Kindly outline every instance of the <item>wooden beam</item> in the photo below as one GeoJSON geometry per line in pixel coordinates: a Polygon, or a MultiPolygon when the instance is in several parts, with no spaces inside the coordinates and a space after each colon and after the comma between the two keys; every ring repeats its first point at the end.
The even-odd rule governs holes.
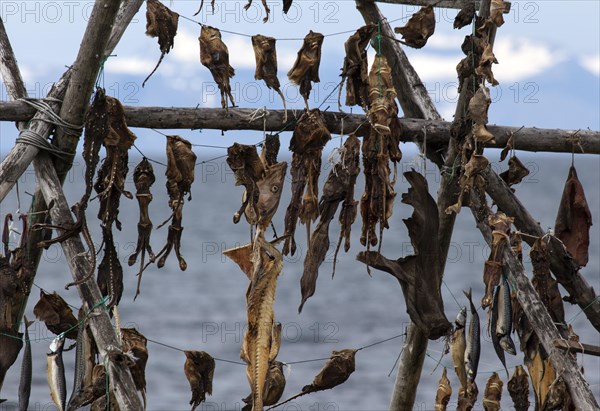
{"type": "MultiPolygon", "coordinates": [[[[102,358],[110,352],[119,351],[121,346],[107,312],[104,306],[96,306],[103,298],[94,277],[93,277],[77,287],[82,301],[86,303],[88,307],[96,307],[89,317],[89,325],[100,354],[102,358]]],[[[53,224],[65,227],[73,226],[74,222],[69,206],[65,197],[53,163],[46,153],[41,153],[33,160],[37,179],[42,193],[47,204],[54,203],[49,211],[53,224]]],[[[110,382],[121,410],[139,411],[143,408],[129,370],[124,364],[109,361],[108,373],[110,382]]],[[[86,252],[79,235],[75,235],[62,242],[61,246],[70,269],[74,281],[78,281],[89,273],[91,266],[86,256],[86,252]]]]}
{"type": "MultiPolygon", "coordinates": [[[[137,106],[124,106],[126,120],[130,127],[164,129],[211,129],[227,131],[232,130],[250,130],[263,131],[263,120],[248,121],[255,109],[245,108],[231,108],[226,112],[219,108],[148,107],[137,106]]],[[[488,129],[494,134],[496,142],[489,148],[504,148],[511,134],[519,130],[519,144],[518,149],[522,151],[572,153],[572,144],[567,137],[574,134],[577,130],[533,128],[523,128],[489,124],[488,129]]],[[[401,118],[400,120],[406,131],[401,141],[422,143],[426,132],[428,145],[446,145],[449,141],[451,122],[440,120],[424,120],[416,118],[401,118]]],[[[363,136],[368,130],[365,116],[361,114],[353,114],[337,112],[324,112],[327,128],[333,133],[339,133],[341,117],[343,118],[346,131],[356,130],[357,136],[363,136]]],[[[0,121],[27,121],[35,113],[35,109],[20,101],[0,102],[0,121]]],[[[577,134],[584,154],[600,154],[600,131],[581,130],[577,134]]],[[[283,110],[269,110],[266,127],[271,132],[282,130],[285,126],[283,110]]],[[[290,121],[296,118],[289,111],[290,121]]],[[[576,153],[582,152],[577,146],[576,153]]],[[[291,126],[286,130],[292,130],[291,126]]]]}
{"type": "MultiPolygon", "coordinates": [[[[381,3],[385,3],[402,5],[423,6],[434,5],[434,7],[456,9],[461,9],[468,3],[474,3],[476,8],[480,8],[480,1],[462,0],[418,0],[376,0],[376,2],[381,3]]],[[[511,6],[511,2],[504,1],[505,7],[503,12],[506,14],[510,12],[511,6]]]]}
{"type": "Polygon", "coordinates": [[[558,339],[553,341],[555,347],[562,350],[569,352],[573,352],[595,356],[600,357],[600,347],[598,346],[580,343],[573,341],[569,341],[562,339],[558,339]]]}
{"type": "MultiPolygon", "coordinates": [[[[579,305],[593,326],[600,332],[600,302],[594,290],[580,273],[579,267],[568,253],[562,243],[556,237],[550,237],[549,245],[550,259],[550,267],[557,280],[570,295],[566,297],[568,301],[579,305]]],[[[521,231],[527,234],[522,239],[532,246],[536,239],[528,236],[542,237],[545,232],[507,185],[497,174],[490,170],[487,174],[486,178],[488,182],[487,192],[499,209],[507,215],[514,218],[514,225],[521,231]]]]}
{"type": "MultiPolygon", "coordinates": [[[[600,409],[597,402],[575,360],[570,355],[566,355],[555,347],[555,340],[561,340],[561,336],[558,331],[546,308],[539,298],[537,293],[526,275],[522,264],[518,259],[511,248],[505,244],[502,250],[502,262],[508,269],[508,277],[516,292],[516,296],[527,318],[549,358],[555,370],[559,371],[567,385],[576,409],[581,410],[596,410],[600,409]]],[[[471,196],[472,202],[471,209],[477,224],[486,242],[491,248],[492,242],[492,232],[488,224],[487,216],[480,212],[481,206],[478,202],[477,196],[474,192],[471,196]]]]}
{"type": "Polygon", "coordinates": [[[2,18],[0,17],[0,61],[2,62],[0,65],[0,74],[4,80],[5,85],[9,96],[19,96],[23,97],[27,95],[22,78],[15,59],[13,50],[7,34],[5,28],[2,18]]]}

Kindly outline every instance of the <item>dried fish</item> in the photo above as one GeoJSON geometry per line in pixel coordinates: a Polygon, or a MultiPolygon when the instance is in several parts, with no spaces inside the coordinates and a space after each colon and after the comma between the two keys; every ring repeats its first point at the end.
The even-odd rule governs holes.
{"type": "Polygon", "coordinates": [[[174,39],[177,33],[179,14],[170,10],[158,0],[147,0],[146,22],[146,35],[153,37],[158,37],[158,41],[161,53],[159,60],[156,66],[144,81],[142,87],[158,68],[164,57],[174,47],[174,39]]]}
{"type": "Polygon", "coordinates": [[[515,408],[515,411],[527,411],[529,408],[529,376],[521,365],[517,365],[512,377],[508,382],[507,387],[515,408]]]}
{"type": "Polygon", "coordinates": [[[477,310],[472,301],[471,295],[472,295],[471,289],[464,292],[469,301],[471,310],[471,321],[469,325],[469,329],[466,341],[466,347],[464,359],[465,364],[465,368],[469,382],[473,383],[476,378],[480,354],[480,325],[477,310]]]}
{"type": "Polygon", "coordinates": [[[511,156],[508,162],[509,169],[504,172],[500,173],[500,177],[510,186],[512,186],[520,183],[525,177],[529,175],[529,171],[525,165],[515,156],[511,156]]]}
{"type": "Polygon", "coordinates": [[[123,343],[122,349],[127,355],[131,355],[135,358],[135,362],[129,367],[136,388],[142,395],[144,403],[144,409],[146,409],[146,385],[145,370],[148,359],[147,341],[146,337],[134,328],[122,328],[121,330],[123,343]]]}
{"type": "Polygon", "coordinates": [[[533,273],[532,284],[537,292],[541,301],[548,311],[553,321],[558,324],[565,324],[565,319],[564,306],[557,283],[550,274],[550,253],[547,244],[541,239],[536,239],[530,251],[530,256],[533,269],[533,273]]]}
{"type": "Polygon", "coordinates": [[[465,334],[466,316],[466,307],[462,307],[456,318],[454,331],[451,338],[450,351],[453,364],[462,389],[466,389],[467,385],[467,377],[465,368],[464,357],[466,346],[465,334]]]}
{"type": "Polygon", "coordinates": [[[490,319],[489,330],[493,345],[495,351],[502,364],[506,371],[507,377],[508,379],[508,370],[506,366],[506,361],[504,351],[500,344],[500,340],[498,336],[497,330],[497,326],[499,315],[499,309],[501,305],[499,302],[500,286],[495,287],[492,305],[491,308],[491,315],[490,319]]]}
{"type": "Polygon", "coordinates": [[[24,315],[24,323],[25,327],[24,336],[25,349],[23,355],[21,367],[21,373],[19,387],[19,393],[18,397],[19,401],[19,411],[25,411],[28,409],[31,391],[32,373],[32,361],[31,344],[28,329],[33,322],[34,321],[27,321],[27,317],[24,315]]]}
{"type": "MultiPolygon", "coordinates": [[[[345,49],[346,55],[344,59],[341,76],[342,78],[341,83],[346,82],[346,96],[345,105],[350,106],[360,105],[364,110],[368,103],[368,89],[369,85],[368,78],[368,65],[366,49],[377,28],[375,25],[370,24],[360,28],[353,34],[348,39],[345,43],[345,49]]],[[[342,87],[340,87],[338,97],[338,103],[341,112],[341,105],[340,101],[341,97],[342,87]]]]}
{"type": "Polygon", "coordinates": [[[296,124],[290,143],[289,149],[293,152],[291,169],[292,183],[292,196],[285,217],[285,243],[283,249],[283,255],[294,255],[296,251],[296,246],[294,235],[298,218],[307,227],[308,241],[310,246],[310,223],[316,220],[318,216],[318,179],[320,174],[322,150],[331,137],[324,120],[323,115],[317,108],[304,113],[296,124]]]}
{"type": "Polygon", "coordinates": [[[119,304],[123,291],[123,270],[120,262],[112,233],[106,227],[102,227],[104,246],[104,256],[98,268],[97,283],[101,293],[104,296],[108,296],[109,298],[105,305],[109,309],[119,304]]]}
{"type": "Polygon", "coordinates": [[[439,381],[436,395],[435,406],[435,411],[446,411],[448,403],[451,397],[452,392],[452,388],[449,381],[447,377],[447,372],[446,368],[444,368],[442,376],[439,381]]]}
{"type": "Polygon", "coordinates": [[[333,351],[331,356],[323,367],[315,377],[312,383],[303,387],[301,392],[274,406],[271,409],[284,404],[304,395],[333,388],[345,382],[355,370],[355,355],[358,350],[354,349],[345,349],[338,351],[333,351]]]}
{"type": "Polygon", "coordinates": [[[499,286],[502,276],[502,250],[505,244],[509,244],[510,239],[509,237],[511,225],[514,219],[505,215],[504,213],[499,212],[488,216],[488,224],[492,230],[492,243],[489,257],[485,263],[483,279],[485,286],[485,294],[481,303],[483,308],[487,308],[492,302],[494,287],[499,286]]]}
{"type": "Polygon", "coordinates": [[[308,100],[312,86],[311,82],[320,82],[319,75],[319,69],[321,58],[321,49],[324,37],[321,33],[317,33],[310,30],[308,34],[305,36],[303,44],[301,48],[298,52],[296,61],[288,73],[288,78],[293,84],[300,85],[300,93],[304,99],[306,108],[308,111],[308,100]]]}
{"type": "Polygon", "coordinates": [[[462,8],[459,12],[455,18],[453,25],[454,29],[460,29],[470,24],[473,20],[475,16],[475,3],[469,2],[465,2],[462,8]]]}
{"type": "Polygon", "coordinates": [[[206,394],[212,395],[212,383],[215,366],[215,360],[211,355],[203,351],[185,351],[186,361],[185,360],[184,371],[187,379],[188,379],[192,393],[192,397],[189,404],[192,405],[192,411],[206,399],[206,394]]]}
{"type": "Polygon", "coordinates": [[[463,203],[468,204],[464,196],[468,197],[471,191],[475,190],[477,194],[483,197],[485,196],[485,187],[488,185],[484,176],[490,163],[484,155],[473,154],[467,164],[465,165],[464,172],[460,177],[459,183],[461,189],[457,203],[447,208],[445,212],[448,214],[455,213],[459,213],[463,203]]]}
{"type": "Polygon", "coordinates": [[[219,30],[211,26],[203,25],[201,31],[199,39],[200,47],[200,58],[201,64],[208,68],[218,86],[221,93],[221,104],[223,109],[228,109],[227,97],[231,103],[232,107],[236,106],[231,91],[230,80],[235,74],[235,70],[229,63],[229,59],[228,48],[221,39],[221,34],[219,30]]]}
{"type": "Polygon", "coordinates": [[[504,275],[499,286],[498,295],[498,320],[496,328],[496,333],[499,338],[499,342],[502,349],[512,355],[516,355],[516,349],[511,337],[512,329],[512,307],[510,287],[504,275]]]}
{"type": "MultiPolygon", "coordinates": [[[[161,224],[159,228],[171,219],[172,220],[168,230],[167,243],[156,255],[158,261],[157,265],[160,269],[163,267],[172,249],[174,249],[179,262],[179,266],[182,271],[186,270],[187,264],[180,252],[181,238],[183,229],[182,224],[184,197],[191,192],[191,186],[194,180],[194,170],[197,157],[192,150],[190,142],[176,135],[171,136],[167,136],[167,168],[166,172],[167,180],[166,186],[169,197],[169,206],[172,210],[172,216],[161,224]]],[[[191,194],[187,200],[191,201],[191,194]]]]}
{"type": "Polygon", "coordinates": [[[75,365],[75,369],[73,387],[71,395],[67,403],[67,411],[75,410],[82,407],[84,402],[90,403],[91,401],[86,401],[86,392],[89,392],[93,382],[92,377],[95,361],[96,352],[94,345],[93,338],[87,324],[86,318],[87,314],[83,306],[79,312],[79,322],[77,340],[76,344],[75,365]]]}
{"type": "Polygon", "coordinates": [[[469,381],[466,389],[459,390],[459,396],[457,408],[457,411],[471,411],[475,405],[477,399],[478,393],[478,389],[475,381],[469,381]]]}
{"type": "Polygon", "coordinates": [[[429,37],[434,34],[435,28],[435,16],[433,6],[430,5],[422,7],[419,11],[412,15],[405,26],[395,28],[394,31],[402,35],[405,44],[411,47],[417,48],[421,48],[425,46],[429,37]]]}
{"type": "Polygon", "coordinates": [[[140,292],[141,281],[143,272],[145,265],[145,256],[147,251],[150,261],[154,261],[155,257],[150,244],[150,238],[153,226],[149,216],[149,212],[148,207],[153,198],[149,188],[155,183],[155,176],[153,172],[153,167],[147,158],[143,158],[134,171],[134,183],[136,187],[136,198],[138,202],[139,210],[138,235],[136,250],[128,259],[128,265],[132,266],[137,260],[138,255],[141,253],[140,269],[138,273],[138,280],[136,292],[134,299],[135,300],[140,292]]]}
{"type": "Polygon", "coordinates": [[[592,225],[592,218],[581,182],[579,181],[575,167],[572,165],[569,170],[567,181],[566,181],[555,223],[555,235],[561,240],[576,263],[580,266],[586,266],[588,261],[589,237],[589,232],[592,225]]]}
{"type": "Polygon", "coordinates": [[[502,0],[492,0],[490,6],[490,15],[489,19],[498,27],[502,26],[504,23],[503,15],[505,8],[506,3],[502,0]]]}
{"type": "Polygon", "coordinates": [[[285,97],[280,89],[280,82],[277,76],[278,65],[277,65],[276,42],[276,38],[260,35],[254,35],[252,38],[252,44],[255,55],[256,63],[255,80],[264,80],[269,89],[274,89],[280,96],[282,100],[285,114],[284,115],[284,123],[287,122],[287,113],[285,97]]]}
{"type": "MultiPolygon", "coordinates": [[[[203,7],[204,3],[204,0],[201,0],[201,2],[198,10],[194,15],[194,16],[198,15],[201,11],[203,7]]],[[[214,15],[215,9],[215,0],[211,0],[211,7],[214,15]]]]}
{"type": "Polygon", "coordinates": [[[66,395],[65,371],[62,355],[64,344],[64,336],[59,334],[52,342],[50,346],[50,353],[47,353],[47,376],[52,399],[56,406],[58,411],[65,411],[66,395]]]}
{"type": "Polygon", "coordinates": [[[42,290],[40,292],[40,299],[33,309],[33,312],[37,319],[44,322],[47,328],[52,332],[57,335],[64,333],[66,338],[75,340],[77,337],[77,331],[75,328],[78,322],[71,309],[63,298],[55,292],[50,294],[42,290]]]}
{"type": "Polygon", "coordinates": [[[287,14],[292,5],[293,1],[294,0],[283,0],[283,13],[287,14]]]}
{"type": "Polygon", "coordinates": [[[475,72],[478,76],[482,77],[494,86],[499,84],[497,80],[494,77],[492,70],[492,64],[498,64],[498,61],[495,56],[493,52],[492,44],[488,43],[485,47],[478,66],[475,70],[475,72]]]}
{"type": "Polygon", "coordinates": [[[244,194],[242,206],[234,215],[234,223],[238,223],[242,214],[244,214],[249,204],[254,215],[258,215],[257,205],[259,197],[259,191],[257,181],[263,178],[266,172],[264,163],[259,156],[255,145],[246,145],[235,143],[227,149],[227,163],[234,173],[235,181],[236,186],[243,185],[246,190],[244,194]]]}
{"type": "Polygon", "coordinates": [[[434,340],[449,334],[451,330],[451,325],[444,313],[443,302],[441,294],[441,274],[439,264],[439,249],[437,240],[439,227],[439,221],[436,202],[429,194],[427,180],[420,174],[413,170],[403,174],[411,186],[407,193],[402,196],[402,203],[413,205],[413,213],[409,219],[404,220],[407,227],[415,254],[396,260],[387,259],[378,252],[372,251],[360,252],[356,259],[372,267],[389,273],[396,277],[401,286],[410,318],[428,338],[434,340]]]}
{"type": "Polygon", "coordinates": [[[483,405],[485,411],[499,411],[503,385],[503,383],[500,379],[497,373],[494,372],[490,377],[487,382],[486,387],[484,392],[483,405]]]}
{"type": "MultiPolygon", "coordinates": [[[[329,226],[334,217],[340,203],[348,201],[350,205],[349,210],[355,214],[355,202],[353,197],[354,187],[360,168],[359,154],[360,150],[360,142],[355,135],[350,135],[341,150],[341,159],[332,169],[323,188],[323,193],[319,203],[319,221],[311,237],[310,245],[304,263],[304,269],[301,281],[302,300],[298,310],[301,313],[304,304],[315,292],[318,270],[324,260],[330,244],[329,239],[329,226]]],[[[353,215],[349,224],[354,220],[353,215]]],[[[348,226],[348,235],[350,227],[348,226]]],[[[339,242],[337,250],[339,250],[339,242]]]]}
{"type": "Polygon", "coordinates": [[[488,123],[488,110],[491,103],[490,90],[486,87],[482,85],[478,88],[473,97],[469,100],[468,109],[468,115],[470,119],[477,123],[484,125],[488,123]]]}
{"type": "MultiPolygon", "coordinates": [[[[262,4],[265,9],[266,16],[263,19],[263,23],[266,23],[269,19],[270,8],[269,8],[266,0],[261,0],[262,4]]],[[[248,2],[244,7],[245,10],[247,10],[251,5],[253,1],[254,0],[248,0],[248,2]]]]}

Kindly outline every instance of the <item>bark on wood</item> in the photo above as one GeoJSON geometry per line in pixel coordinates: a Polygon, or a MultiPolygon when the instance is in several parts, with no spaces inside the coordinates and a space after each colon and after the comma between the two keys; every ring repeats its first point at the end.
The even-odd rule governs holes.
{"type": "MultiPolygon", "coordinates": [[[[576,408],[583,410],[598,410],[599,406],[576,362],[571,355],[566,355],[554,346],[554,341],[562,339],[554,323],[544,305],[540,300],[528,277],[525,275],[523,266],[509,246],[505,245],[502,254],[503,263],[508,269],[508,277],[516,292],[516,296],[523,310],[546,352],[554,368],[562,371],[562,376],[567,385],[576,408]]],[[[487,222],[487,217],[481,211],[481,205],[474,195],[471,207],[478,227],[488,245],[492,245],[492,232],[487,222]]]]}
{"type": "MultiPolygon", "coordinates": [[[[557,280],[567,291],[570,295],[564,298],[568,301],[579,305],[593,326],[600,332],[600,304],[595,291],[581,274],[578,265],[568,254],[560,241],[554,237],[550,237],[549,247],[550,255],[550,267],[557,280]]],[[[531,215],[503,180],[493,171],[489,171],[487,177],[488,183],[487,192],[499,209],[509,216],[514,218],[514,225],[521,231],[532,236],[541,237],[545,234],[539,224],[531,215]]],[[[522,236],[528,244],[533,245],[535,239],[528,236],[522,236]]]]}
{"type": "Polygon", "coordinates": [[[8,95],[15,99],[26,96],[27,93],[16,62],[14,58],[14,53],[6,32],[4,24],[0,16],[0,73],[4,79],[4,83],[7,89],[8,95]]]}
{"type": "MultiPolygon", "coordinates": [[[[226,114],[221,108],[148,107],[140,106],[124,106],[126,120],[129,127],[167,129],[197,129],[236,130],[263,130],[263,119],[249,121],[255,109],[243,108],[230,108],[226,114]]],[[[532,128],[525,128],[497,125],[488,125],[488,130],[494,134],[496,143],[485,146],[491,148],[503,148],[509,140],[511,134],[519,130],[519,151],[554,152],[572,153],[572,143],[565,137],[574,134],[576,130],[532,128]]],[[[401,141],[422,143],[427,133],[427,144],[437,146],[447,144],[449,140],[451,123],[443,120],[424,120],[420,114],[414,113],[415,118],[400,118],[400,122],[406,131],[401,141]]],[[[327,127],[331,133],[339,133],[341,119],[344,118],[344,129],[353,130],[357,128],[356,136],[364,136],[368,131],[365,115],[327,111],[323,113],[327,127]]],[[[20,101],[0,102],[0,121],[28,121],[35,113],[35,109],[20,101]]],[[[600,131],[582,130],[577,135],[585,154],[600,154],[600,131]]],[[[266,131],[280,131],[285,125],[285,110],[270,110],[266,125],[266,131]]]]}
{"type": "Polygon", "coordinates": [[[570,352],[574,352],[584,354],[600,357],[600,347],[592,345],[561,339],[562,340],[554,340],[554,346],[562,350],[570,352]]]}
{"type": "MultiPolygon", "coordinates": [[[[468,3],[474,3],[476,8],[480,8],[480,1],[471,2],[470,0],[412,0],[375,0],[380,3],[398,4],[405,5],[424,6],[433,5],[434,7],[456,9],[461,9],[468,3]]],[[[511,2],[504,1],[504,14],[509,13],[511,8],[511,2]]]]}
{"type": "MultiPolygon", "coordinates": [[[[55,225],[68,226],[74,223],[68,204],[51,160],[46,153],[40,153],[34,161],[36,175],[43,195],[47,203],[54,202],[54,206],[50,210],[51,219],[55,225]]],[[[135,411],[143,409],[141,402],[137,395],[135,385],[128,367],[124,364],[109,360],[109,377],[121,410],[130,410],[135,411]]],[[[120,344],[107,312],[103,306],[97,306],[89,317],[89,324],[101,356],[120,351],[120,344]]],[[[85,277],[90,269],[90,264],[86,256],[84,247],[79,236],[74,236],[61,243],[61,245],[73,277],[75,281],[85,277]]],[[[95,280],[91,278],[77,287],[81,298],[90,308],[95,306],[103,299],[95,280]]]]}

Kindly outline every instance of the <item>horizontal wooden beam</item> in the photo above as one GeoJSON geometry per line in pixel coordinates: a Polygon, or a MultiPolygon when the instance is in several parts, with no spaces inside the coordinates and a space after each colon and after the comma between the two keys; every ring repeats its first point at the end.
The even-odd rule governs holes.
{"type": "Polygon", "coordinates": [[[595,356],[600,356],[600,347],[592,345],[559,339],[553,341],[555,347],[562,350],[595,356]]]}
{"type": "MultiPolygon", "coordinates": [[[[263,120],[260,118],[250,121],[256,109],[240,108],[230,108],[227,112],[219,108],[181,108],[124,106],[127,123],[131,127],[165,129],[213,129],[226,131],[231,130],[263,130],[263,120]]],[[[524,151],[543,152],[561,152],[570,153],[573,149],[573,143],[567,138],[575,134],[575,130],[524,128],[489,125],[489,130],[495,135],[496,143],[489,147],[501,148],[505,146],[510,134],[518,131],[517,148],[524,151]]],[[[408,142],[423,142],[426,136],[428,144],[447,144],[449,140],[451,123],[439,120],[426,120],[402,118],[401,122],[405,130],[401,141],[408,142]]],[[[333,133],[340,133],[341,118],[344,117],[344,134],[355,131],[358,136],[364,135],[368,129],[365,115],[336,112],[324,112],[327,128],[333,133]]],[[[0,121],[28,121],[36,111],[23,102],[10,102],[0,102],[0,121]]],[[[575,149],[575,153],[600,154],[600,131],[581,130],[576,134],[580,144],[575,149]]],[[[284,129],[291,131],[293,127],[293,122],[301,113],[290,117],[287,129],[283,110],[269,110],[266,123],[266,131],[275,132],[284,129]]]]}
{"type": "MultiPolygon", "coordinates": [[[[466,3],[474,3],[469,0],[402,0],[376,0],[376,2],[381,3],[385,3],[403,5],[419,6],[423,6],[434,5],[435,7],[455,9],[462,9],[466,3]]],[[[505,6],[504,13],[506,14],[510,12],[511,6],[511,2],[504,1],[505,6]]],[[[480,5],[480,1],[475,1],[475,8],[479,9],[480,5]]]]}

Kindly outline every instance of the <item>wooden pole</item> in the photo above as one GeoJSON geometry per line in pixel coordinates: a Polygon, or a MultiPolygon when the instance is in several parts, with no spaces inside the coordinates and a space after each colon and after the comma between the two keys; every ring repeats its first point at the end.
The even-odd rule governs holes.
{"type": "MultiPolygon", "coordinates": [[[[226,112],[220,108],[147,107],[143,106],[124,106],[125,117],[129,127],[164,129],[210,129],[226,131],[233,130],[263,130],[263,119],[250,121],[255,108],[231,108],[226,112]]],[[[523,128],[499,125],[489,125],[488,130],[494,134],[496,143],[488,146],[490,148],[504,148],[511,134],[519,130],[519,151],[568,153],[572,153],[572,142],[567,138],[576,132],[583,151],[576,150],[576,154],[600,154],[600,131],[533,128],[523,128]]],[[[427,144],[431,146],[447,145],[450,137],[451,122],[440,120],[425,120],[418,118],[399,118],[405,132],[401,137],[402,142],[414,142],[422,145],[426,134],[427,144]]],[[[339,133],[341,119],[344,119],[345,129],[356,130],[357,136],[364,136],[368,129],[365,115],[328,111],[323,113],[327,127],[331,133],[339,133]]],[[[20,101],[0,102],[0,121],[27,121],[35,114],[35,109],[20,101]]],[[[272,132],[280,131],[286,126],[283,110],[269,110],[266,126],[266,130],[272,132]]],[[[298,119],[289,112],[289,121],[298,119]]]]}
{"type": "MultiPolygon", "coordinates": [[[[538,295],[527,276],[525,275],[523,266],[514,253],[512,249],[505,244],[502,250],[502,263],[509,268],[508,277],[516,292],[517,299],[558,375],[562,376],[567,385],[576,410],[600,410],[598,404],[575,360],[570,356],[555,347],[555,341],[562,339],[544,304],[540,300],[538,295]]],[[[478,227],[488,245],[492,247],[492,232],[487,221],[487,216],[480,212],[481,208],[476,194],[472,194],[471,209],[478,227]]]]}
{"type": "MultiPolygon", "coordinates": [[[[100,354],[102,358],[112,352],[122,356],[121,345],[104,306],[97,306],[103,299],[94,277],[89,279],[77,287],[82,301],[89,307],[96,307],[89,317],[89,325],[100,354]]],[[[49,210],[52,221],[55,225],[67,227],[74,224],[70,210],[52,161],[46,153],[40,153],[34,160],[34,166],[40,189],[47,203],[54,202],[53,207],[49,210]]],[[[138,411],[144,409],[137,393],[129,368],[119,361],[108,361],[108,372],[110,382],[121,410],[138,411]]],[[[79,234],[61,242],[61,246],[75,282],[84,278],[91,268],[79,234]]]]}
{"type": "MultiPolygon", "coordinates": [[[[571,295],[566,299],[572,303],[578,304],[593,326],[600,332],[600,301],[593,289],[579,271],[579,267],[568,253],[562,243],[556,237],[550,237],[549,247],[550,257],[550,267],[557,280],[566,290],[571,295]]],[[[533,245],[535,239],[529,236],[542,237],[545,233],[541,227],[507,185],[498,175],[490,170],[487,174],[487,192],[499,209],[509,216],[514,218],[514,225],[521,231],[527,235],[522,237],[528,244],[533,245]]]]}

